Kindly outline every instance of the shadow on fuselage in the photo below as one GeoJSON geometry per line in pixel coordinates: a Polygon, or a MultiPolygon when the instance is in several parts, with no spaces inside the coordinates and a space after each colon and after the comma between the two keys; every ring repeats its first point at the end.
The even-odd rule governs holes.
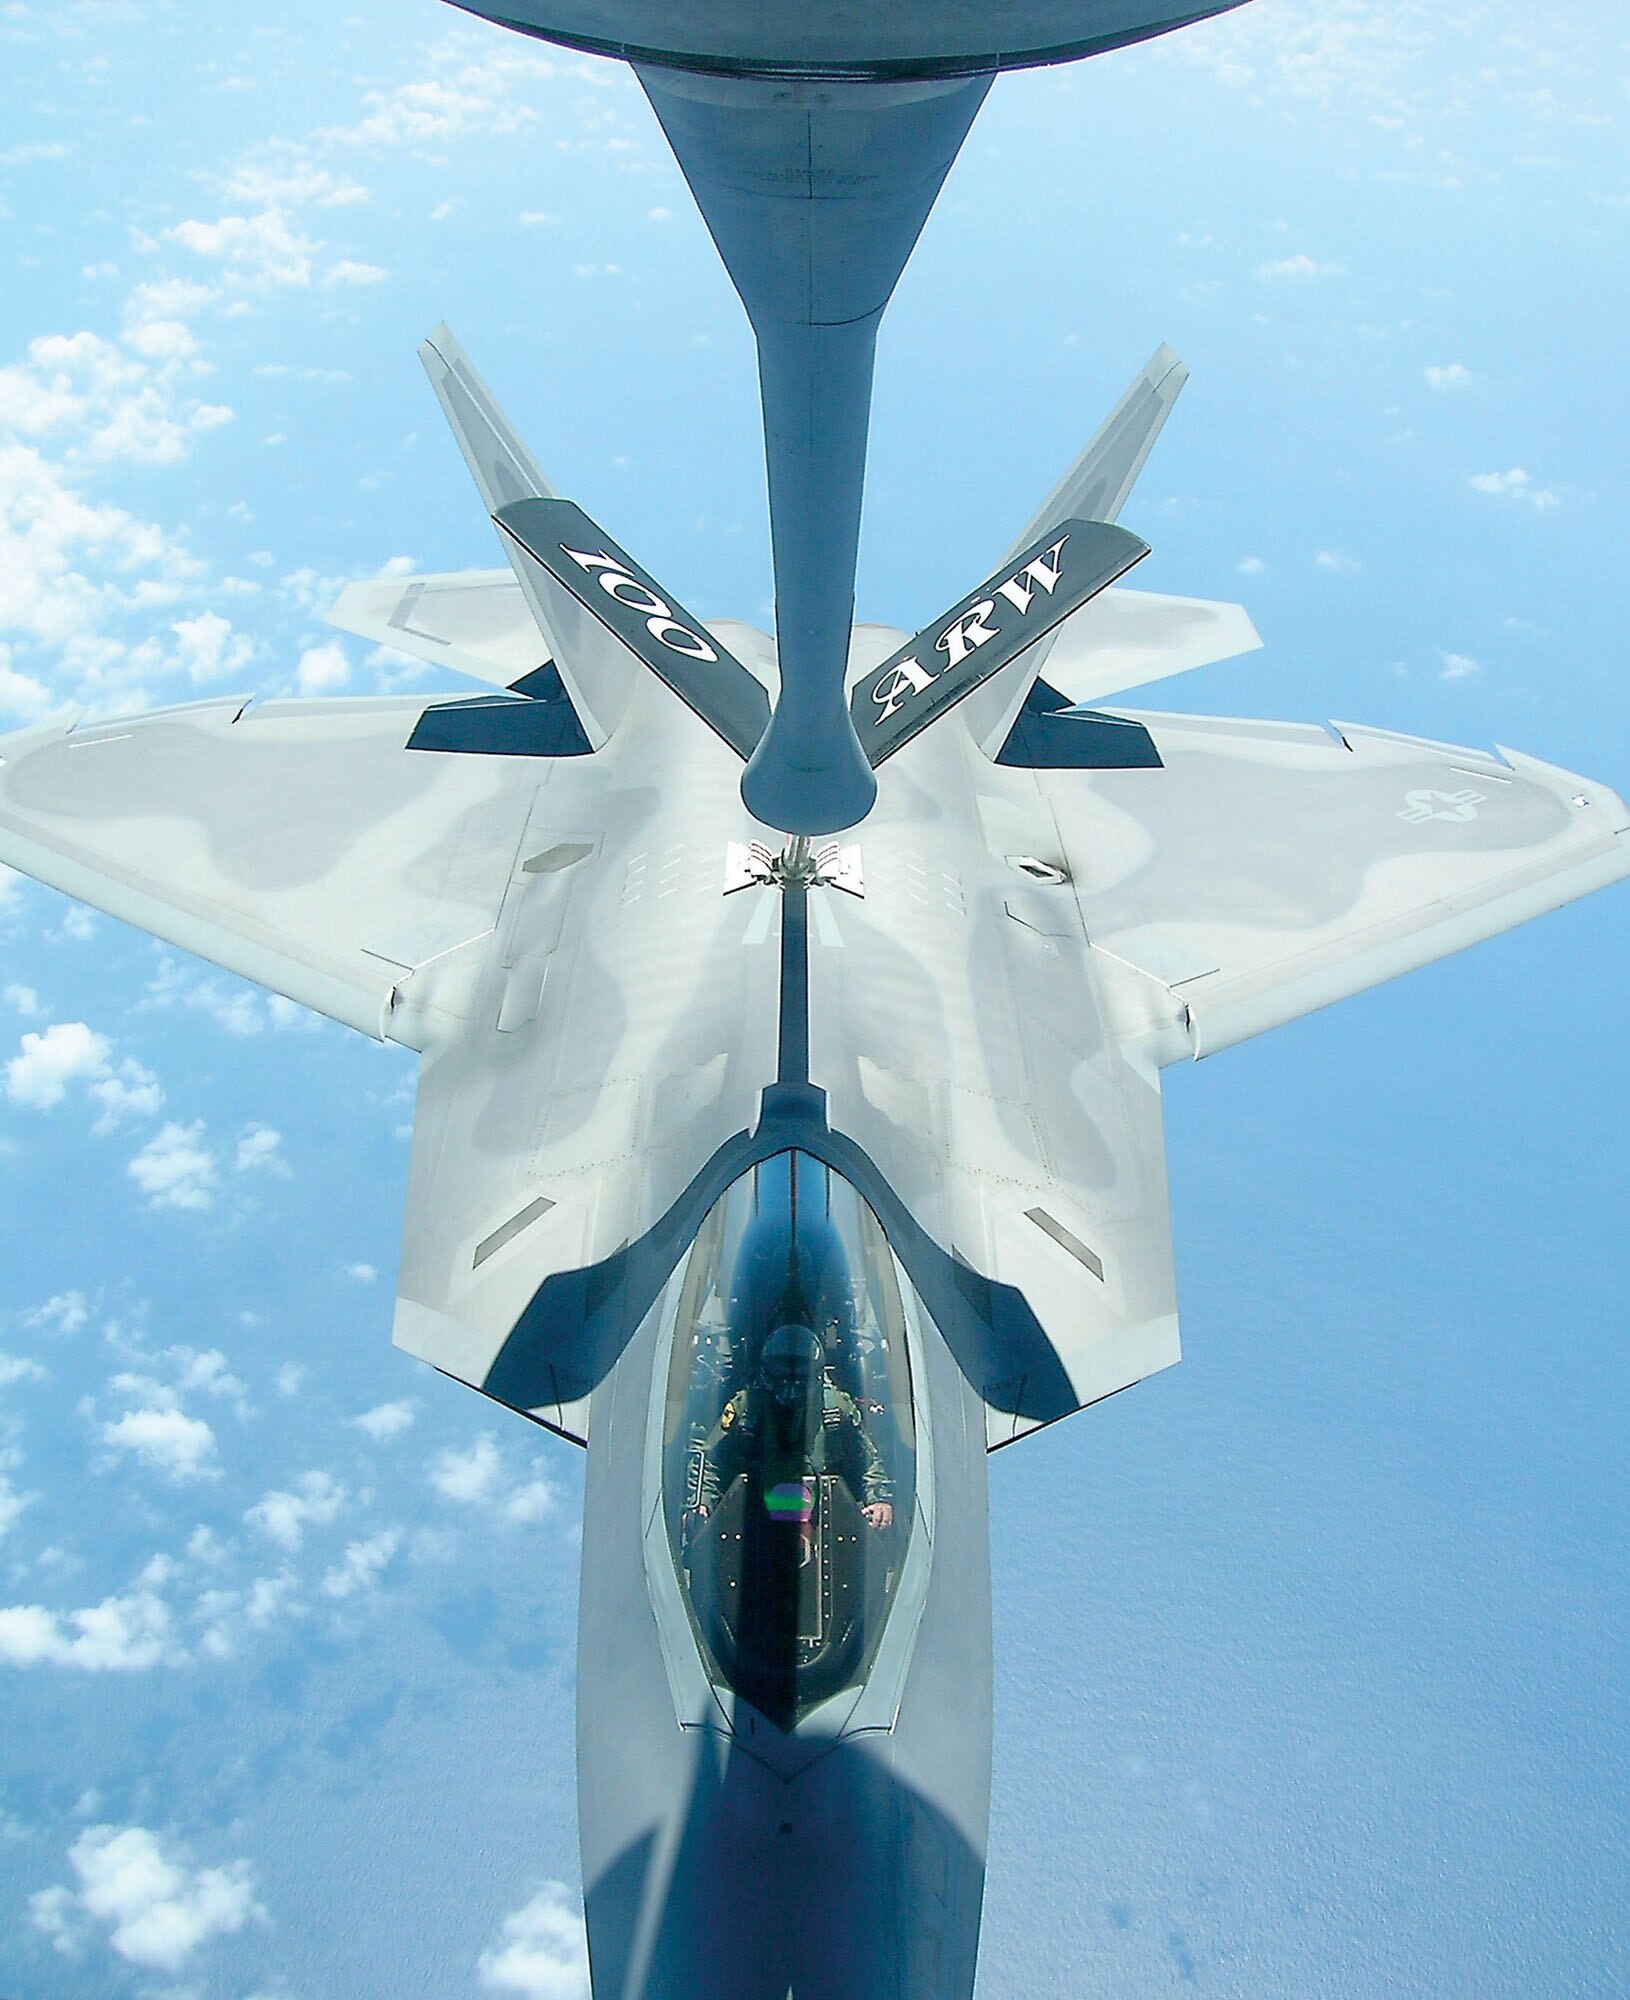
{"type": "Polygon", "coordinates": [[[982,1858],[944,1814],[892,1768],[888,1735],[850,1737],[788,1783],[727,1736],[697,1729],[689,1792],[667,1824],[630,1843],[585,1891],[595,2000],[789,2000],[967,2000],[973,1987],[983,1878],[982,1858]]]}

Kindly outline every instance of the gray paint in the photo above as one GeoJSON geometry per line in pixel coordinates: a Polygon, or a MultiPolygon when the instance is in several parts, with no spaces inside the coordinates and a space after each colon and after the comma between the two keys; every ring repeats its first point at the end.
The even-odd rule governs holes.
{"type": "Polygon", "coordinates": [[[832,0],[818,7],[769,7],[760,0],[452,0],[464,10],[534,35],[593,52],[723,73],[741,71],[782,76],[921,76],[992,71],[1088,56],[1150,37],[1242,4],[1242,0],[892,0],[885,7],[868,0],[832,0]]]}

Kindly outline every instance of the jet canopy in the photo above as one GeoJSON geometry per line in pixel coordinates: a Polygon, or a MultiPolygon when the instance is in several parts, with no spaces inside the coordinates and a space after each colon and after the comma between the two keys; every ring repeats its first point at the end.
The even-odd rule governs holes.
{"type": "Polygon", "coordinates": [[[914,1511],[917,1440],[904,1308],[893,1256],[875,1214],[843,1178],[807,1154],[787,1152],[761,1164],[735,1184],[707,1215],[684,1272],[673,1330],[663,1435],[663,1499],[672,1552],[703,1660],[712,1679],[788,1731],[816,1705],[864,1680],[893,1600],[914,1511]]]}

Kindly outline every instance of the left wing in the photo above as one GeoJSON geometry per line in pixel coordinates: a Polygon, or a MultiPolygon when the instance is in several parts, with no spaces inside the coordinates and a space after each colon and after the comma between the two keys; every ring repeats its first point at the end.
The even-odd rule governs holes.
{"type": "Polygon", "coordinates": [[[1205,1055],[1462,948],[1630,873],[1630,811],[1608,788],[1510,751],[1492,754],[1341,724],[1336,734],[1311,726],[1142,714],[1164,769],[1036,773],[1061,835],[1063,867],[1072,876],[1094,949],[1140,969],[1169,989],[1187,1024],[1188,1054],[1205,1055]]]}

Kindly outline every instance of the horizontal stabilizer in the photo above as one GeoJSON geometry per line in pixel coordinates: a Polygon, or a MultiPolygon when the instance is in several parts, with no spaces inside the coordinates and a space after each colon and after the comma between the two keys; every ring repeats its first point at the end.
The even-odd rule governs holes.
{"type": "MultiPolygon", "coordinates": [[[[746,761],[769,723],[770,702],[762,684],[572,502],[560,499],[531,499],[500,508],[494,518],[517,558],[517,572],[528,595],[554,585],[551,619],[558,627],[565,623],[557,606],[562,594],[579,608],[578,624],[604,629],[660,679],[746,761]]],[[[576,657],[571,633],[559,631],[561,664],[576,657]]]]}
{"type": "Polygon", "coordinates": [[[435,575],[384,576],[347,584],[327,616],[328,622],[359,637],[500,687],[510,687],[543,664],[548,653],[535,619],[510,569],[435,575]]]}
{"type": "Polygon", "coordinates": [[[1148,545],[1127,531],[1098,520],[1068,519],[1055,523],[1019,553],[1013,561],[856,683],[850,698],[850,717],[873,768],[1049,633],[1148,553],[1148,545]]]}
{"type": "Polygon", "coordinates": [[[1127,690],[1261,648],[1262,641],[1243,605],[1114,588],[1103,593],[1062,624],[1055,635],[1046,663],[1046,678],[1076,703],[1095,703],[1127,690]]]}

